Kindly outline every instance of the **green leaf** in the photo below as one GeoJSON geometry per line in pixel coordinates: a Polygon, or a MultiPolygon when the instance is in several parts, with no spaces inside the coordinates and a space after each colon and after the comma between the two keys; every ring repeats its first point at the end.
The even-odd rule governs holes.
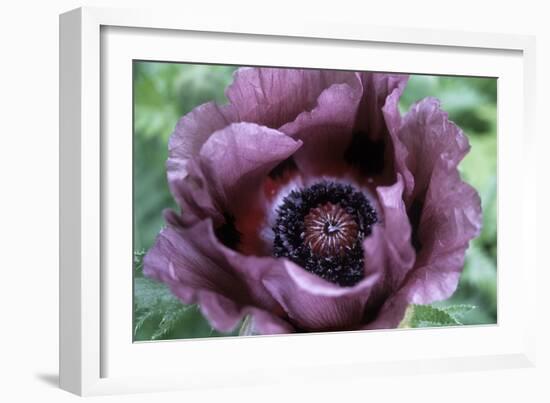
{"type": "Polygon", "coordinates": [[[414,320],[417,322],[425,322],[438,323],[442,325],[450,325],[455,324],[454,319],[447,313],[444,310],[436,308],[430,305],[414,305],[414,320]]]}
{"type": "Polygon", "coordinates": [[[467,313],[474,309],[474,306],[465,304],[449,306],[442,308],[436,307],[429,305],[420,305],[412,304],[408,306],[403,319],[399,325],[400,328],[416,328],[429,327],[452,326],[461,325],[460,319],[467,313]]]}
{"type": "Polygon", "coordinates": [[[134,280],[134,336],[136,340],[155,340],[169,337],[177,328],[185,325],[183,323],[192,307],[184,305],[170,293],[166,286],[143,277],[136,277],[134,280]]]}
{"type": "Polygon", "coordinates": [[[477,308],[476,306],[468,304],[459,304],[457,305],[452,305],[444,307],[437,308],[445,312],[455,320],[458,324],[462,324],[462,318],[467,314],[477,308]]]}
{"type": "Polygon", "coordinates": [[[167,336],[185,322],[185,318],[187,317],[187,311],[192,308],[189,306],[183,306],[164,313],[161,320],[158,325],[158,327],[151,337],[152,340],[157,340],[162,339],[167,336]]]}
{"type": "Polygon", "coordinates": [[[414,305],[409,305],[406,310],[404,314],[404,316],[400,323],[399,322],[398,328],[409,328],[413,327],[412,324],[413,319],[415,310],[414,309],[414,305]]]}
{"type": "Polygon", "coordinates": [[[151,310],[152,307],[165,308],[167,309],[172,307],[172,305],[182,305],[170,292],[164,284],[142,277],[136,277],[134,280],[134,305],[137,310],[151,310]]]}
{"type": "Polygon", "coordinates": [[[247,315],[243,320],[239,330],[239,336],[246,336],[253,335],[254,333],[253,318],[249,315],[247,315]]]}
{"type": "Polygon", "coordinates": [[[143,267],[143,259],[146,253],[145,250],[134,251],[133,263],[134,261],[134,267],[135,271],[140,272],[142,271],[143,267]]]}
{"type": "Polygon", "coordinates": [[[140,341],[178,339],[189,338],[217,337],[237,334],[238,329],[229,334],[220,333],[213,330],[208,322],[202,315],[197,305],[184,305],[174,296],[165,285],[144,277],[135,276],[134,281],[134,341],[140,341]]]}
{"type": "Polygon", "coordinates": [[[423,327],[444,326],[461,324],[455,320],[450,314],[443,310],[434,307],[429,305],[414,305],[414,315],[411,322],[412,327],[423,327]]]}

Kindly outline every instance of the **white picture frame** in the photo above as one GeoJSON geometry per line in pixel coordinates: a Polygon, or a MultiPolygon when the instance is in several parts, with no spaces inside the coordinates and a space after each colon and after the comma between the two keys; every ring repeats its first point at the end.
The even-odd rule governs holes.
{"type": "Polygon", "coordinates": [[[184,389],[188,388],[303,381],[309,379],[345,379],[371,375],[526,367],[535,365],[534,320],[528,312],[535,312],[535,210],[529,207],[534,197],[531,192],[515,192],[508,180],[523,189],[536,189],[534,153],[534,39],[528,36],[351,25],[324,22],[280,25],[269,21],[246,21],[239,19],[201,19],[159,11],[82,8],[60,15],[60,386],[78,395],[90,395],[184,389]],[[317,335],[272,336],[210,340],[148,343],[132,343],[127,320],[131,320],[131,285],[123,271],[106,270],[116,262],[131,265],[131,222],[128,217],[131,183],[127,183],[132,154],[125,151],[128,139],[128,100],[132,93],[124,77],[129,61],[136,58],[233,64],[286,65],[280,48],[285,46],[300,66],[325,68],[340,67],[439,74],[499,75],[499,243],[498,326],[336,333],[317,335]],[[314,349],[343,343],[346,347],[342,356],[330,353],[318,358],[314,349]],[[512,157],[525,161],[521,173],[515,172],[508,163],[512,157]],[[369,52],[383,56],[367,62],[352,57],[369,52]],[[322,58],[319,49],[329,49],[342,58],[322,58]],[[211,49],[223,42],[234,45],[213,53],[211,49]],[[171,357],[185,353],[185,364],[171,357]],[[355,346],[372,346],[359,355],[355,346]],[[183,40],[188,46],[183,50],[174,46],[183,40]],[[116,129],[125,136],[108,136],[116,129]],[[255,50],[246,55],[238,48],[255,50]],[[299,53],[305,49],[309,55],[300,57],[299,53]],[[399,58],[402,54],[423,56],[399,58]],[[215,357],[226,357],[230,365],[215,357]],[[514,217],[505,214],[516,210],[514,217]],[[115,244],[105,239],[117,239],[115,244]]]}

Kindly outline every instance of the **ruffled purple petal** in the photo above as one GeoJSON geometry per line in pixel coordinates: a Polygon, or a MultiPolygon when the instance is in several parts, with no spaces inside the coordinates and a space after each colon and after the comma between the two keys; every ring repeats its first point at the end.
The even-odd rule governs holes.
{"type": "Polygon", "coordinates": [[[362,328],[363,330],[386,329],[391,329],[396,328],[403,319],[404,315],[409,303],[407,295],[405,291],[400,291],[385,300],[374,319],[366,324],[362,328]]]}
{"type": "Polygon", "coordinates": [[[306,174],[321,174],[331,167],[341,163],[352,139],[355,120],[362,92],[362,85],[357,75],[350,73],[346,83],[334,84],[321,93],[313,110],[301,112],[295,120],[282,126],[280,130],[294,138],[302,140],[305,145],[293,156],[294,160],[300,171],[306,174]]]}
{"type": "Polygon", "coordinates": [[[209,179],[202,170],[199,159],[196,157],[187,161],[185,165],[186,173],[184,177],[172,180],[171,191],[178,204],[182,208],[178,221],[185,226],[193,225],[197,222],[210,217],[213,220],[216,227],[225,222],[224,212],[219,204],[212,194],[209,183],[209,179]]]}
{"type": "Polygon", "coordinates": [[[356,127],[359,132],[367,136],[373,142],[384,139],[388,133],[388,126],[393,124],[394,117],[399,116],[399,111],[394,109],[390,106],[394,101],[398,101],[408,81],[408,75],[376,73],[362,72],[360,76],[363,87],[363,95],[356,123],[356,127]],[[387,110],[388,114],[381,113],[383,108],[387,110]],[[392,95],[391,99],[387,98],[392,95]]]}
{"type": "Polygon", "coordinates": [[[235,113],[232,105],[219,106],[212,102],[208,102],[195,108],[179,120],[174,131],[170,137],[168,146],[169,150],[169,156],[166,164],[167,168],[168,183],[171,189],[177,183],[187,175],[186,163],[190,159],[198,154],[203,144],[207,141],[211,134],[225,127],[235,121],[235,113]]]}
{"type": "Polygon", "coordinates": [[[288,316],[291,323],[300,330],[307,331],[347,330],[359,328],[363,318],[365,306],[373,286],[379,278],[380,273],[373,273],[356,285],[348,288],[339,286],[328,282],[315,275],[308,272],[290,261],[284,260],[284,266],[268,272],[263,279],[263,284],[282,307],[288,316]]]}
{"type": "Polygon", "coordinates": [[[382,273],[380,280],[375,285],[367,302],[366,315],[368,324],[366,328],[391,328],[398,324],[404,311],[400,309],[400,305],[394,306],[397,301],[396,296],[403,284],[404,280],[413,267],[415,260],[415,252],[411,244],[411,227],[402,198],[403,184],[402,177],[398,175],[396,184],[388,187],[378,187],[377,191],[383,224],[374,226],[372,234],[363,242],[366,275],[372,272],[382,273]],[[393,300],[391,310],[385,303],[393,300]]]}
{"type": "Polygon", "coordinates": [[[471,240],[480,234],[482,223],[481,201],[475,189],[462,181],[457,171],[446,172],[442,171],[434,171],[431,182],[424,204],[418,228],[418,237],[420,248],[415,269],[408,280],[407,286],[410,303],[425,304],[450,297],[456,289],[464,265],[465,253],[471,240]]]}
{"type": "Polygon", "coordinates": [[[382,110],[383,115],[386,125],[391,144],[390,151],[393,155],[384,159],[387,161],[392,161],[392,170],[401,176],[404,183],[404,187],[405,191],[414,187],[414,179],[412,173],[406,166],[406,162],[408,154],[408,150],[402,142],[398,134],[402,124],[402,118],[399,109],[399,101],[405,86],[406,82],[401,82],[401,84],[394,88],[388,96],[382,110]]]}
{"type": "Polygon", "coordinates": [[[414,182],[405,182],[405,199],[413,227],[413,241],[418,251],[415,267],[407,277],[406,294],[409,302],[423,304],[447,298],[455,291],[464,262],[464,256],[470,240],[480,233],[482,218],[480,198],[475,190],[461,180],[457,166],[469,149],[468,140],[457,126],[448,120],[448,115],[439,108],[439,102],[433,98],[427,98],[414,105],[405,117],[398,131],[399,139],[407,150],[406,165],[404,169],[414,176],[414,182]]]}
{"type": "Polygon", "coordinates": [[[236,109],[239,121],[252,122],[274,128],[278,128],[289,122],[293,122],[299,114],[313,109],[320,94],[331,85],[346,82],[353,73],[323,70],[272,68],[240,68],[234,74],[234,82],[226,89],[226,95],[230,102],[236,109]]]}
{"type": "Polygon", "coordinates": [[[177,297],[185,304],[197,304],[214,328],[220,331],[231,331],[246,314],[254,315],[255,326],[261,331],[272,333],[290,332],[293,327],[273,313],[280,311],[279,305],[270,295],[261,282],[261,278],[276,263],[275,259],[248,258],[221,245],[215,237],[210,220],[205,220],[187,229],[176,229],[169,227],[161,231],[154,245],[148,252],[144,259],[144,274],[166,284],[177,297]]]}
{"type": "Polygon", "coordinates": [[[394,185],[387,187],[378,187],[377,192],[383,223],[374,226],[372,234],[363,241],[363,245],[366,273],[383,273],[383,277],[377,285],[377,292],[385,297],[394,293],[400,288],[407,273],[412,269],[415,259],[415,252],[411,243],[411,227],[402,198],[403,188],[403,182],[399,174],[398,180],[394,185]]]}
{"type": "Polygon", "coordinates": [[[414,184],[406,182],[405,194],[406,206],[410,206],[415,199],[422,199],[427,191],[434,171],[444,170],[446,172],[451,172],[456,169],[459,163],[469,150],[469,144],[461,129],[448,119],[448,114],[440,109],[440,104],[437,99],[428,97],[413,105],[410,110],[404,117],[398,132],[398,138],[407,151],[405,157],[406,168],[414,178],[414,184]]]}
{"type": "Polygon", "coordinates": [[[359,75],[362,83],[363,93],[354,124],[354,133],[351,144],[346,153],[346,161],[359,169],[363,176],[376,179],[377,183],[389,184],[395,182],[395,172],[393,168],[393,161],[394,157],[392,140],[389,135],[389,127],[400,117],[397,105],[399,98],[405,87],[409,76],[397,74],[365,73],[359,75]]]}
{"type": "Polygon", "coordinates": [[[187,207],[195,212],[197,216],[218,218],[214,223],[219,224],[221,215],[227,213],[236,214],[238,209],[248,209],[247,203],[254,199],[261,190],[261,183],[270,171],[278,164],[290,156],[300,147],[301,143],[276,130],[250,123],[234,123],[211,135],[201,148],[199,155],[188,161],[187,165],[188,175],[186,180],[177,184],[176,192],[184,203],[183,208],[187,207]]]}

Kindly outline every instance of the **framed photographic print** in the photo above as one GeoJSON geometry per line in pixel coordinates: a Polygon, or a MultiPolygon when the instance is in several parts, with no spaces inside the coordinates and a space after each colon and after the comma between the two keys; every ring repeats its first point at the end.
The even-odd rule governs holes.
{"type": "Polygon", "coordinates": [[[63,388],[79,394],[99,394],[292,381],[293,377],[330,380],[371,374],[529,366],[533,364],[532,324],[527,313],[534,300],[534,244],[525,237],[535,220],[525,188],[532,186],[534,166],[529,161],[532,114],[530,96],[534,87],[532,37],[363,27],[304,24],[283,30],[270,24],[184,20],[162,13],[81,8],[61,15],[61,153],[60,381],[63,388]],[[513,167],[518,158],[527,161],[521,173],[513,167]]]}

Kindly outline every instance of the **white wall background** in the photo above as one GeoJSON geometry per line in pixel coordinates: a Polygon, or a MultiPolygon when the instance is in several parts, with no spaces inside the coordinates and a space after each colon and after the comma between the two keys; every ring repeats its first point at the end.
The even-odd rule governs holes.
{"type": "MultiPolygon", "coordinates": [[[[0,140],[0,332],[0,400],[7,402],[32,401],[71,402],[77,398],[57,388],[58,280],[58,14],[81,5],[121,7],[182,7],[183,1],[154,0],[85,1],[60,0],[54,1],[3,1],[0,7],[0,140]]],[[[515,2],[456,0],[452,1],[394,0],[370,4],[366,1],[337,0],[327,4],[321,1],[291,1],[193,0],[181,12],[230,16],[245,13],[250,18],[278,19],[283,26],[288,19],[312,18],[356,23],[530,34],[537,35],[538,91],[537,95],[539,186],[538,212],[540,225],[538,232],[540,274],[538,348],[539,363],[536,369],[491,371],[475,373],[370,378],[343,384],[310,384],[292,388],[270,387],[92,398],[93,401],[138,402],[251,401],[273,402],[290,401],[434,402],[488,401],[550,402],[550,335],[548,323],[550,314],[550,278],[542,251],[547,248],[545,228],[549,225],[548,152],[550,145],[546,112],[548,105],[545,90],[550,90],[550,81],[545,73],[550,71],[550,35],[545,2],[526,0],[515,2]]]]}

